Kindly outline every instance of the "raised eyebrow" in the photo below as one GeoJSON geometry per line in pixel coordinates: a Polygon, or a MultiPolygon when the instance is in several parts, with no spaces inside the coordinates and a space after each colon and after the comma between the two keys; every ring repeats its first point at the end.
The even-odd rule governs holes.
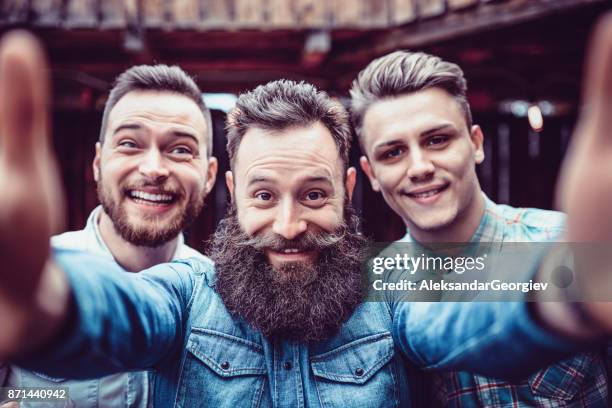
{"type": "Polygon", "coordinates": [[[325,176],[311,176],[304,179],[304,182],[312,182],[310,183],[319,182],[324,182],[331,183],[331,179],[329,177],[325,176]]]}
{"type": "Polygon", "coordinates": [[[394,139],[376,145],[374,148],[375,151],[388,147],[397,145],[404,144],[403,140],[399,139],[394,139]]]}
{"type": "Polygon", "coordinates": [[[199,141],[197,137],[193,133],[177,130],[172,130],[170,133],[175,136],[178,137],[186,137],[191,139],[197,143],[199,143],[199,141]]]}
{"type": "Polygon", "coordinates": [[[121,131],[124,130],[138,130],[142,129],[142,126],[138,124],[128,123],[127,124],[123,124],[114,129],[113,134],[114,135],[115,135],[121,131]]]}
{"type": "Polygon", "coordinates": [[[263,176],[259,176],[255,175],[256,176],[249,176],[247,180],[247,185],[251,185],[257,183],[262,183],[274,181],[271,178],[263,176]]]}
{"type": "Polygon", "coordinates": [[[438,126],[428,129],[424,131],[420,134],[420,137],[426,137],[437,132],[444,130],[451,130],[455,128],[450,124],[444,124],[439,126],[438,126]]]}

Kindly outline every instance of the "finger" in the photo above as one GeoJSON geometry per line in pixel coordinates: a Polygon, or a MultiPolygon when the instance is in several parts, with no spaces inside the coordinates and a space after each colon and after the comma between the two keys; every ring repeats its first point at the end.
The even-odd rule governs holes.
{"type": "Polygon", "coordinates": [[[45,152],[48,146],[48,105],[48,69],[42,48],[37,40],[30,34],[24,31],[16,31],[8,34],[4,37],[0,46],[0,154],[3,160],[12,164],[26,164],[36,159],[37,152],[45,152]]]}
{"type": "Polygon", "coordinates": [[[592,37],[590,45],[585,76],[583,102],[583,106],[585,110],[585,119],[601,131],[593,133],[593,137],[602,137],[607,136],[612,122],[612,115],[608,114],[612,106],[612,13],[607,13],[598,23],[592,37]]]}

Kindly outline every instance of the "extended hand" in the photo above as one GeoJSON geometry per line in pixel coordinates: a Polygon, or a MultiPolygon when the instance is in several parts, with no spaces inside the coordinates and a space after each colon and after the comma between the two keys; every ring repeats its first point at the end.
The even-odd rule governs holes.
{"type": "MultiPolygon", "coordinates": [[[[579,298],[586,300],[612,301],[612,15],[607,15],[598,24],[592,41],[585,74],[583,108],[566,161],[564,165],[558,191],[558,196],[562,209],[568,213],[568,238],[570,242],[591,243],[577,245],[575,249],[575,273],[582,291],[579,298]]],[[[590,303],[585,306],[603,326],[612,332],[612,303],[590,303]]]]}
{"type": "Polygon", "coordinates": [[[40,305],[50,301],[46,287],[50,283],[47,264],[49,256],[49,237],[63,225],[63,195],[55,161],[50,148],[48,114],[49,86],[47,65],[41,48],[36,40],[27,32],[14,32],[6,35],[0,46],[0,263],[0,321],[2,325],[0,332],[0,356],[6,349],[6,345],[15,341],[15,334],[23,331],[24,325],[32,324],[27,317],[35,314],[40,305]]]}

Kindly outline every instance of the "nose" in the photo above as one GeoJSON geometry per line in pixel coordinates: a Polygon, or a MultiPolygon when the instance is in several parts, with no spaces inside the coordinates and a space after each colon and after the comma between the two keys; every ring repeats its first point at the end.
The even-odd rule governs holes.
{"type": "Polygon", "coordinates": [[[294,200],[287,199],[282,202],[278,209],[275,220],[273,224],[273,232],[289,240],[294,239],[302,233],[306,231],[307,227],[306,221],[301,218],[299,209],[293,201],[294,200]]]}
{"type": "Polygon", "coordinates": [[[410,161],[409,166],[407,170],[407,176],[413,181],[427,180],[434,174],[435,168],[432,162],[426,153],[419,149],[411,149],[410,156],[410,161]]]}
{"type": "Polygon", "coordinates": [[[147,178],[153,181],[160,181],[168,177],[169,172],[165,164],[161,152],[157,149],[153,148],[146,152],[146,154],[143,158],[139,166],[139,172],[147,178]]]}

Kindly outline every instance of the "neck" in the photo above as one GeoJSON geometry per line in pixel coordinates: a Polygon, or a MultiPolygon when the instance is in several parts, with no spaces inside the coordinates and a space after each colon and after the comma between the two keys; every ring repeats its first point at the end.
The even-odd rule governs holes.
{"type": "Polygon", "coordinates": [[[454,222],[440,229],[434,230],[421,230],[417,228],[410,229],[410,233],[413,239],[420,243],[462,243],[469,242],[472,238],[477,230],[484,215],[485,207],[485,202],[480,190],[480,188],[478,188],[471,201],[465,209],[457,215],[454,222]]]}
{"type": "Polygon", "coordinates": [[[127,271],[132,272],[138,272],[160,263],[169,262],[176,250],[178,239],[177,237],[157,247],[137,246],[123,239],[116,230],[109,216],[103,211],[100,212],[99,229],[102,239],[119,265],[127,271]]]}

